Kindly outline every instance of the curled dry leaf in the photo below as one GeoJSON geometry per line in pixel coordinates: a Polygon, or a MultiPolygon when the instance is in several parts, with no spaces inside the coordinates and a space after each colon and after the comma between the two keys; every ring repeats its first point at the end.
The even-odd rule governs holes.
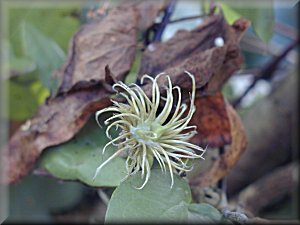
{"type": "Polygon", "coordinates": [[[84,87],[88,87],[92,84],[101,82],[104,83],[105,79],[105,72],[104,68],[108,65],[116,80],[122,80],[131,68],[135,55],[137,30],[138,14],[136,10],[132,7],[127,7],[123,6],[112,9],[106,17],[99,22],[95,21],[90,24],[85,25],[75,34],[71,43],[68,59],[66,63],[59,74],[62,76],[62,82],[59,89],[59,93],[64,93],[73,90],[79,89],[84,87]]]}
{"type": "MultiPolygon", "coordinates": [[[[191,84],[184,74],[185,69],[195,75],[197,84],[197,88],[201,88],[208,84],[210,80],[214,83],[204,90],[211,91],[216,89],[209,87],[211,86],[221,88],[221,84],[231,75],[234,70],[237,70],[242,62],[242,58],[239,51],[239,40],[246,29],[249,25],[249,22],[245,20],[239,20],[232,26],[228,25],[225,20],[222,13],[208,16],[205,21],[193,30],[189,31],[181,30],[176,33],[172,38],[165,42],[161,43],[153,43],[148,46],[142,56],[141,66],[139,72],[139,78],[144,74],[154,75],[164,71],[171,75],[174,84],[179,84],[184,88],[189,88],[191,84]],[[216,46],[215,43],[216,38],[223,38],[224,42],[224,46],[216,46]],[[220,80],[217,86],[215,80],[220,80]]],[[[148,93],[149,86],[145,86],[144,89],[148,93]]],[[[202,90],[202,95],[207,93],[202,90]]]]}
{"type": "MultiPolygon", "coordinates": [[[[62,143],[70,139],[81,129],[88,119],[91,114],[100,109],[106,107],[110,104],[108,97],[110,94],[109,84],[114,81],[123,79],[130,69],[134,60],[136,44],[136,38],[139,20],[142,9],[151,7],[152,11],[145,20],[153,22],[156,9],[156,14],[162,9],[153,7],[147,2],[140,2],[137,7],[128,5],[122,5],[111,10],[108,15],[99,22],[95,22],[83,26],[74,36],[70,46],[68,59],[63,67],[55,75],[61,78],[62,82],[56,96],[49,99],[44,105],[40,107],[38,114],[33,118],[25,123],[14,135],[4,150],[5,173],[4,182],[15,182],[28,173],[43,150],[48,147],[62,143]]],[[[153,1],[151,5],[156,5],[153,1]]]]}
{"type": "Polygon", "coordinates": [[[219,156],[212,164],[208,171],[205,171],[204,173],[190,181],[190,185],[201,187],[206,187],[214,184],[222,178],[227,175],[231,168],[235,165],[246,148],[247,143],[246,134],[243,125],[239,116],[235,110],[234,110],[230,104],[226,103],[226,108],[229,119],[230,125],[231,135],[232,141],[230,145],[225,149],[225,153],[219,156]]]}
{"type": "Polygon", "coordinates": [[[166,8],[168,1],[164,0],[157,0],[153,1],[145,0],[144,1],[138,0],[127,0],[122,2],[123,5],[135,7],[139,13],[140,15],[139,24],[138,26],[140,30],[145,30],[149,28],[153,25],[153,23],[160,12],[164,10],[166,8]]]}
{"type": "Polygon", "coordinates": [[[217,92],[221,89],[223,85],[233,73],[235,71],[236,71],[243,62],[242,54],[239,50],[239,46],[238,44],[245,31],[250,25],[249,21],[242,18],[236,21],[231,27],[231,29],[227,29],[227,32],[225,33],[225,37],[227,48],[225,59],[221,67],[214,73],[209,81],[205,86],[201,92],[207,94],[212,94],[217,92]]]}
{"type": "Polygon", "coordinates": [[[44,149],[50,146],[59,144],[68,140],[74,136],[86,122],[91,114],[100,109],[110,104],[108,97],[110,93],[105,86],[105,81],[110,80],[123,80],[125,75],[130,69],[134,59],[136,42],[136,37],[138,22],[138,12],[130,7],[123,6],[114,8],[102,21],[84,25],[74,37],[71,44],[69,56],[65,66],[56,74],[62,78],[62,82],[57,95],[47,100],[45,104],[39,108],[37,115],[33,118],[27,121],[13,136],[5,148],[3,157],[5,165],[5,183],[18,181],[23,176],[27,174],[33,167],[37,159],[44,149]],[[107,64],[112,71],[105,70],[107,64]],[[110,76],[115,76],[110,79],[107,78],[110,76]]]}
{"type": "Polygon", "coordinates": [[[37,115],[32,120],[27,120],[13,136],[4,150],[3,162],[5,163],[4,170],[4,180],[5,183],[18,181],[22,176],[26,175],[33,166],[35,162],[44,149],[49,146],[55,145],[68,140],[74,136],[89,118],[90,114],[100,108],[108,106],[110,103],[107,92],[104,88],[99,85],[87,90],[76,91],[66,96],[59,96],[48,101],[45,105],[41,106],[37,115]]]}
{"type": "Polygon", "coordinates": [[[190,123],[190,124],[197,125],[197,133],[191,140],[192,143],[200,146],[219,147],[226,145],[231,143],[230,124],[223,95],[220,92],[212,96],[203,96],[196,98],[195,102],[196,110],[190,123]]]}

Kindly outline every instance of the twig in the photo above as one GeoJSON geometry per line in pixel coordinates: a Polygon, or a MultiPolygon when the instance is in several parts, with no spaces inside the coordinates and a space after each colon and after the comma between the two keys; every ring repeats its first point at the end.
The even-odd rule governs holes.
{"type": "Polygon", "coordinates": [[[239,106],[242,100],[248,93],[256,84],[260,79],[269,80],[273,77],[274,73],[276,70],[279,64],[286,56],[290,51],[298,45],[299,41],[299,39],[296,39],[296,40],[290,43],[279,55],[274,57],[267,63],[263,66],[261,70],[259,70],[255,76],[253,81],[250,86],[246,89],[242,95],[235,100],[233,101],[232,105],[236,108],[239,106]]]}
{"type": "Polygon", "coordinates": [[[251,184],[243,190],[229,202],[232,205],[237,204],[242,206],[245,210],[256,214],[266,207],[270,205],[279,200],[287,194],[292,194],[296,189],[297,183],[297,179],[295,175],[299,167],[299,163],[290,163],[275,170],[251,184]]]}
{"type": "Polygon", "coordinates": [[[166,9],[165,12],[164,16],[160,24],[160,25],[157,30],[157,34],[156,32],[153,38],[153,42],[160,42],[162,37],[163,31],[164,33],[165,28],[169,22],[172,14],[174,12],[177,0],[172,0],[166,9]]]}
{"type": "Polygon", "coordinates": [[[174,11],[177,0],[172,0],[169,4],[167,8],[165,9],[165,13],[160,23],[155,23],[148,29],[146,31],[143,35],[144,41],[144,45],[147,46],[151,43],[154,42],[160,42],[162,38],[163,33],[166,27],[170,21],[170,18],[174,11]],[[153,32],[153,36],[154,37],[150,38],[151,34],[152,31],[153,32]]]}
{"type": "MultiPolygon", "coordinates": [[[[220,180],[219,180],[217,185],[220,190],[221,190],[220,197],[221,199],[219,205],[220,207],[224,207],[227,206],[228,203],[227,198],[227,182],[226,177],[224,177],[220,180]]],[[[219,148],[219,155],[220,155],[224,154],[225,150],[223,146],[219,148]]]]}
{"type": "Polygon", "coordinates": [[[298,36],[297,33],[297,29],[296,29],[293,27],[285,23],[279,22],[281,21],[276,21],[275,26],[275,31],[276,31],[282,35],[283,35],[294,40],[296,40],[298,36]]]}
{"type": "Polygon", "coordinates": [[[204,18],[210,15],[208,14],[201,14],[203,15],[198,15],[186,17],[181,18],[170,21],[169,20],[169,24],[180,22],[188,20],[198,19],[200,18],[204,18]]]}
{"type": "Polygon", "coordinates": [[[108,196],[102,189],[98,189],[98,192],[97,190],[98,195],[101,199],[105,205],[108,205],[109,201],[110,200],[108,196]]]}
{"type": "Polygon", "coordinates": [[[231,211],[227,209],[223,209],[222,212],[223,216],[231,221],[236,223],[239,224],[245,224],[247,222],[248,218],[246,215],[240,212],[237,212],[231,211]]]}

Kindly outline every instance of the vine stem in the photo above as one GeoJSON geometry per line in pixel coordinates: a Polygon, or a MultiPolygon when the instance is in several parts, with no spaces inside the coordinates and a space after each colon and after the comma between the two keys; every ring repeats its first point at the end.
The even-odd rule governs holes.
{"type": "MultiPolygon", "coordinates": [[[[224,207],[228,205],[227,196],[227,182],[226,177],[223,177],[222,179],[218,181],[217,187],[221,190],[221,195],[220,193],[221,200],[219,205],[221,206],[219,207],[224,207]]],[[[222,147],[219,148],[219,155],[220,155],[224,154],[225,150],[223,145],[222,147]]]]}
{"type": "Polygon", "coordinates": [[[98,189],[98,191],[97,189],[98,195],[101,199],[105,205],[108,205],[109,201],[110,200],[108,196],[102,189],[98,189]]]}
{"type": "Polygon", "coordinates": [[[153,24],[148,30],[146,30],[143,36],[144,36],[144,45],[147,46],[151,43],[156,42],[160,42],[162,38],[163,33],[166,27],[170,22],[170,19],[175,9],[175,8],[177,1],[178,0],[172,0],[167,7],[164,12],[164,15],[161,22],[153,24]],[[150,35],[152,31],[153,33],[153,37],[151,40],[150,35]]]}
{"type": "Polygon", "coordinates": [[[186,17],[181,18],[170,21],[169,20],[169,24],[180,22],[188,20],[198,19],[200,18],[204,18],[210,15],[208,14],[201,14],[203,15],[198,15],[186,17]]]}
{"type": "Polygon", "coordinates": [[[299,38],[290,43],[287,47],[283,49],[281,53],[279,55],[274,57],[267,63],[255,74],[254,73],[254,78],[252,82],[242,95],[235,100],[234,100],[232,104],[234,108],[237,108],[240,104],[243,99],[256,84],[260,79],[269,80],[273,77],[274,73],[276,70],[281,61],[285,58],[288,53],[299,44],[299,38]]]}

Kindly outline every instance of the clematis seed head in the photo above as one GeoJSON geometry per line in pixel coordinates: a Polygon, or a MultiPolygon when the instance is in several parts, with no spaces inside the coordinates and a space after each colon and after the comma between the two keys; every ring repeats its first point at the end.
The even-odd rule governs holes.
{"type": "Polygon", "coordinates": [[[113,85],[113,89],[125,99],[126,103],[112,101],[114,105],[96,112],[96,120],[100,126],[98,118],[100,114],[107,112],[114,112],[113,116],[104,121],[107,126],[106,134],[110,141],[103,147],[103,154],[109,145],[113,145],[117,146],[117,150],[105,161],[96,169],[94,179],[105,165],[124,152],[126,156],[126,168],[127,174],[125,179],[141,170],[141,176],[144,181],[142,185],[137,189],[142,189],[148,181],[151,174],[151,167],[155,159],[163,172],[169,171],[171,178],[171,189],[174,183],[173,172],[183,173],[191,170],[192,166],[188,164],[188,160],[199,158],[204,159],[203,156],[206,150],[187,141],[196,134],[196,126],[190,126],[189,123],[196,109],[194,104],[196,87],[194,75],[186,71],[185,72],[192,80],[192,92],[190,95],[190,103],[189,112],[187,105],[182,102],[182,96],[180,86],[173,86],[170,77],[164,73],[160,73],[154,78],[148,75],[144,75],[141,80],[142,85],[145,79],[149,79],[152,83],[152,96],[150,99],[141,88],[136,84],[127,85],[120,81],[113,85]],[[163,76],[167,79],[166,96],[161,96],[158,79],[163,76]],[[110,130],[114,127],[121,132],[114,138],[111,137],[110,130]],[[177,102],[175,105],[173,91],[177,92],[177,102]],[[164,108],[160,110],[160,104],[163,99],[165,102],[164,108]]]}

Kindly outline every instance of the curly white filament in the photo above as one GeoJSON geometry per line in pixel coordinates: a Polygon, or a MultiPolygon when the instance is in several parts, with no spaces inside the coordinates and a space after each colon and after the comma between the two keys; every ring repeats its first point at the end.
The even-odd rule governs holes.
{"type": "Polygon", "coordinates": [[[187,165],[188,159],[202,158],[206,150],[187,141],[196,134],[196,126],[188,126],[189,123],[196,109],[194,103],[196,86],[194,76],[185,70],[192,80],[192,92],[190,96],[190,106],[186,116],[183,116],[188,108],[187,105],[181,102],[181,89],[177,86],[173,87],[170,77],[163,73],[159,74],[154,78],[144,74],[140,82],[143,84],[145,79],[149,79],[152,83],[152,95],[151,100],[138,85],[134,84],[127,85],[120,81],[113,85],[113,89],[118,93],[126,100],[127,104],[112,101],[114,105],[96,112],[96,121],[100,125],[98,119],[99,115],[105,112],[114,112],[113,116],[106,120],[104,124],[108,125],[106,132],[107,137],[112,140],[107,143],[103,149],[103,154],[108,145],[116,145],[119,149],[114,153],[96,169],[94,180],[105,165],[123,152],[127,153],[126,165],[127,175],[125,179],[141,170],[141,175],[145,182],[137,189],[142,189],[148,181],[150,176],[153,159],[157,161],[164,173],[168,168],[171,178],[171,189],[174,182],[173,171],[186,172],[191,170],[192,166],[187,165]],[[166,89],[166,97],[161,96],[158,83],[158,79],[164,75],[169,83],[166,89]],[[121,130],[118,137],[113,139],[109,132],[112,127],[121,130]],[[178,100],[175,108],[173,112],[174,100],[173,91],[177,91],[178,100]],[[160,100],[164,98],[165,104],[163,109],[159,111],[160,100]],[[195,151],[201,152],[197,155],[195,151]],[[117,88],[123,91],[118,92],[117,88]]]}

